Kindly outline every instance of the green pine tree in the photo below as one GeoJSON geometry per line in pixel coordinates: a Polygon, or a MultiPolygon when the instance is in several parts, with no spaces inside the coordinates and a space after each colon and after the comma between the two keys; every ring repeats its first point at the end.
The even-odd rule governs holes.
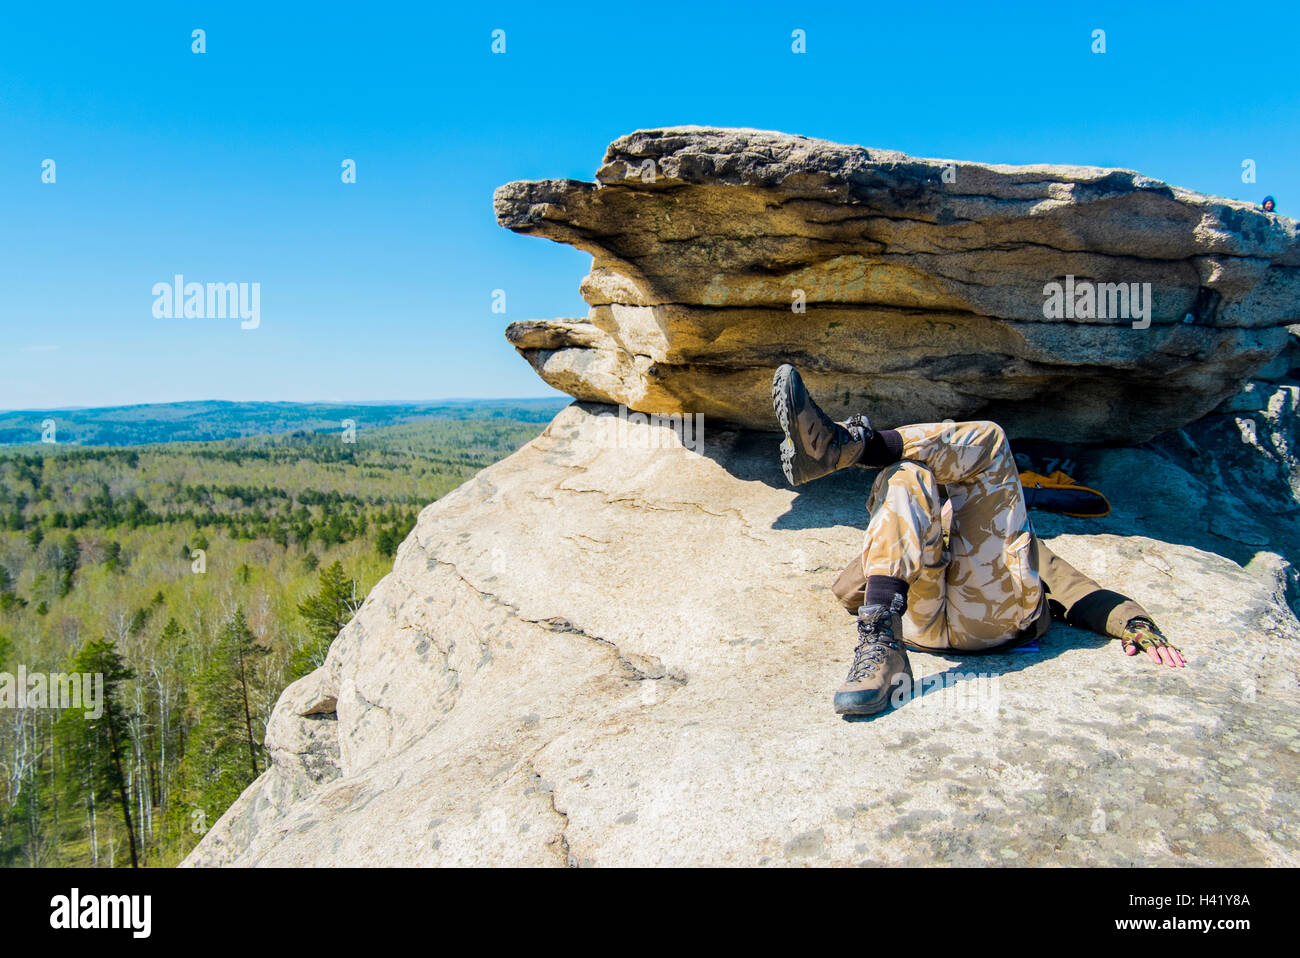
{"type": "Polygon", "coordinates": [[[109,639],[88,642],[77,654],[69,667],[69,672],[103,676],[103,697],[101,715],[87,718],[85,709],[73,708],[63,712],[56,726],[56,736],[64,755],[61,771],[64,791],[74,803],[81,800],[116,803],[124,823],[132,867],[138,867],[137,840],[131,813],[132,804],[128,789],[125,765],[131,761],[130,717],[119,685],[135,676],[109,639]]]}
{"type": "Polygon", "coordinates": [[[340,562],[336,561],[319,573],[319,591],[305,598],[298,606],[299,613],[306,622],[310,638],[295,652],[294,669],[296,675],[303,675],[322,665],[331,642],[351,619],[359,607],[356,583],[347,576],[340,562]]]}
{"type": "Polygon", "coordinates": [[[260,692],[256,676],[256,662],[270,651],[259,643],[247,623],[243,610],[239,608],[220,632],[207,665],[198,676],[195,699],[199,713],[199,721],[185,753],[192,767],[190,779],[192,804],[205,810],[223,811],[260,773],[262,765],[264,726],[253,705],[260,692]]]}
{"type": "Polygon", "coordinates": [[[399,534],[396,528],[380,527],[375,540],[376,550],[382,555],[389,558],[393,557],[400,542],[399,534]]]}
{"type": "Polygon", "coordinates": [[[73,577],[79,566],[80,548],[78,541],[72,533],[68,533],[64,540],[60,550],[58,563],[59,573],[59,597],[65,597],[71,590],[73,577]]]}

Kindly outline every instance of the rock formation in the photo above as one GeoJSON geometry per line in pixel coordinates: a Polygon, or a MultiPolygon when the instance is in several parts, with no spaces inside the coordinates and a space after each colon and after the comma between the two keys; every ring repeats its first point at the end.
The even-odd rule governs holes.
{"type": "Polygon", "coordinates": [[[1287,605],[1300,526],[1285,483],[1296,481],[1297,387],[1261,385],[1260,410],[1215,416],[1148,448],[1095,450],[1080,465],[1110,495],[1116,511],[1104,521],[1036,515],[1035,523],[1059,553],[1104,583],[1121,585],[1147,605],[1191,659],[1184,672],[1126,659],[1113,643],[1056,623],[1038,652],[968,660],[913,654],[913,667],[935,690],[871,722],[843,722],[829,708],[853,644],[853,623],[828,592],[836,573],[860,547],[869,472],[854,469],[795,491],[782,482],[770,434],[709,429],[702,454],[684,450],[670,427],[620,420],[614,407],[574,403],[538,439],[424,510],[388,574],[334,644],[324,667],[285,690],[266,734],[274,763],[219,821],[190,857],[189,865],[694,864],[1300,864],[1293,824],[1300,815],[1300,628],[1287,605]],[[1272,508],[1236,494],[1247,476],[1272,508]]]}
{"type": "Polygon", "coordinates": [[[879,423],[994,418],[1014,436],[1049,436],[1063,440],[1142,440],[1205,415],[1284,348],[1287,325],[1300,322],[1300,233],[1296,222],[1238,202],[1194,193],[1127,170],[1048,165],[1017,167],[937,160],[764,131],[680,127],[636,132],[612,142],[593,183],[566,180],[511,183],[498,189],[494,204],[501,225],[573,245],[595,258],[581,291],[591,308],[588,318],[511,323],[506,336],[548,383],[579,398],[659,413],[700,413],[757,429],[772,429],[768,395],[770,370],[784,360],[799,363],[838,416],[870,408],[879,423]],[[1077,293],[1056,318],[1045,317],[1045,287],[1054,281],[1077,293]],[[1146,319],[1117,315],[1131,284],[1140,296],[1150,283],[1146,319]]]}
{"type": "Polygon", "coordinates": [[[188,865],[536,865],[745,864],[1300,865],[1300,625],[1293,612],[1300,594],[1300,389],[1284,322],[1297,318],[1297,224],[1120,171],[956,165],[951,185],[941,163],[774,134],[690,129],[635,134],[614,144],[596,184],[514,183],[496,196],[502,222],[591,250],[590,321],[512,324],[509,336],[545,378],[579,397],[535,440],[424,510],[387,575],[332,645],[325,665],[283,691],[266,731],[271,763],[186,859],[188,865]],[[1037,651],[969,659],[913,654],[925,694],[870,721],[841,721],[829,707],[854,645],[854,624],[829,593],[836,574],[861,548],[870,471],[852,469],[796,490],[783,482],[770,429],[767,385],[773,363],[795,357],[839,412],[864,409],[884,421],[998,414],[1022,436],[1046,431],[1115,508],[1101,521],[1035,514],[1035,528],[1070,563],[1143,602],[1190,659],[1185,671],[1124,657],[1114,642],[1055,623],[1037,651]],[[1042,285],[1063,275],[1154,284],[1152,327],[1043,319],[1042,285]],[[703,436],[622,410],[615,406],[706,414],[703,436]],[[1068,441],[1158,434],[1136,448],[1069,446],[1068,441]],[[789,312],[790,289],[806,291],[808,312],[789,312]]]}

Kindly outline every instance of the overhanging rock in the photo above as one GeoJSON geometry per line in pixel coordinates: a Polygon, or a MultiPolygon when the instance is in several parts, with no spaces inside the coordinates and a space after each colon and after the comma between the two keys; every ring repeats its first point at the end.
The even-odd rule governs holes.
{"type": "Polygon", "coordinates": [[[512,322],[506,336],[548,383],[579,398],[659,413],[701,413],[753,428],[774,429],[768,390],[773,367],[793,360],[835,416],[866,411],[879,426],[946,419],[995,418],[1014,436],[1049,436],[1070,441],[1140,441],[1206,414],[1285,348],[1288,324],[1300,321],[1300,234],[1297,222],[1229,200],[1180,189],[1131,171],[1068,166],[1018,167],[929,159],[773,132],[682,127],[635,132],[611,143],[594,182],[555,180],[510,183],[495,191],[496,217],[508,229],[573,245],[595,257],[581,292],[591,307],[587,319],[512,322]],[[1051,308],[1046,290],[1054,281],[1063,287],[1059,312],[1051,308]]]}

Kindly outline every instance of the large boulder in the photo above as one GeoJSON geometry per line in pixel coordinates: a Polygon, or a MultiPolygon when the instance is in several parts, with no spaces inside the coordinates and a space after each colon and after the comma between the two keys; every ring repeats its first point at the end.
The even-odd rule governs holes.
{"type": "Polygon", "coordinates": [[[636,132],[612,142],[593,183],[565,179],[511,183],[496,190],[498,222],[515,231],[573,245],[594,255],[581,291],[591,308],[587,318],[512,322],[506,336],[548,383],[576,397],[658,413],[700,413],[757,429],[774,429],[768,396],[771,370],[782,361],[796,361],[836,416],[865,411],[881,425],[948,419],[995,418],[1014,436],[1048,436],[1063,440],[1140,441],[1205,415],[1284,350],[1287,324],[1300,321],[1300,225],[1239,202],[1186,191],[1128,170],[1046,165],[1017,167],[931,159],[757,130],[682,127],[636,132]],[[1150,284],[1146,318],[1117,317],[1121,290],[1099,284],[1150,284]],[[1052,316],[1046,287],[1072,284],[1076,297],[1052,316]],[[1085,314],[1088,283],[1111,315],[1085,314]]]}
{"type": "Polygon", "coordinates": [[[869,472],[853,469],[796,491],[782,481],[772,436],[712,427],[692,452],[673,427],[575,402],[539,438],[424,510],[388,574],[334,643],[324,666],[283,693],[267,731],[272,765],[219,820],[186,861],[191,865],[562,865],[874,863],[879,864],[1300,865],[1294,822],[1300,817],[1300,627],[1288,604],[1297,517],[1284,478],[1294,474],[1295,387],[1270,387],[1263,412],[1221,415],[1168,446],[1094,451],[1088,472],[1101,478],[1117,509],[1106,521],[1036,518],[1058,553],[1105,584],[1125,589],[1148,607],[1190,659],[1181,672],[1123,656],[1114,642],[1056,624],[1036,652],[968,659],[913,654],[928,693],[872,721],[842,721],[829,707],[854,645],[853,623],[828,592],[837,571],[860,549],[869,472]],[[1195,464],[1217,443],[1276,461],[1252,480],[1275,497],[1273,514],[1257,518],[1270,545],[1230,521],[1217,532],[1213,519],[1254,512],[1227,464],[1215,476],[1195,464]]]}

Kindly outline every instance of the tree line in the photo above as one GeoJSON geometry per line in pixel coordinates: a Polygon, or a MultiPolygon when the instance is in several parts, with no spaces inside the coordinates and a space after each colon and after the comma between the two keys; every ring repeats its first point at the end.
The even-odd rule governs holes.
{"type": "Polygon", "coordinates": [[[169,866],[179,861],[269,762],[262,742],[273,705],[286,684],[322,664],[329,648],[415,523],[417,510],[537,434],[536,423],[453,421],[406,424],[375,432],[341,455],[336,437],[254,437],[195,447],[192,443],[119,449],[0,450],[0,681],[19,670],[103,675],[103,710],[88,718],[84,709],[0,708],[0,865],[169,866]]]}

